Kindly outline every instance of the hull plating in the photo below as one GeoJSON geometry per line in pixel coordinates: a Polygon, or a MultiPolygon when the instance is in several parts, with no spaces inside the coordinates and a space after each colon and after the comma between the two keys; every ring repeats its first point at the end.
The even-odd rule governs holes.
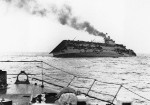
{"type": "Polygon", "coordinates": [[[136,54],[133,50],[129,49],[126,49],[126,46],[124,46],[121,44],[113,44],[99,43],[90,42],[80,41],[67,40],[63,40],[57,47],[53,49],[50,53],[52,53],[54,57],[127,57],[136,56],[136,54]]]}
{"type": "Polygon", "coordinates": [[[110,53],[102,53],[104,52],[98,53],[87,52],[85,53],[63,53],[55,54],[52,56],[57,57],[130,57],[135,55],[124,54],[110,53]]]}

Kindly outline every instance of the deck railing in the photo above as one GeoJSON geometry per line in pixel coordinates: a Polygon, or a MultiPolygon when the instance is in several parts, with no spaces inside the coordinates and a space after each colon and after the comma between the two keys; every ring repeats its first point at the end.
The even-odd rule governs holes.
{"type": "MultiPolygon", "coordinates": [[[[41,87],[44,88],[44,83],[53,85],[59,87],[63,88],[65,86],[63,86],[56,84],[48,82],[44,80],[44,76],[46,76],[44,72],[44,70],[51,70],[47,68],[45,68],[44,69],[43,64],[48,65],[48,66],[56,69],[68,74],[68,75],[72,75],[74,77],[69,81],[71,82],[67,82],[57,78],[51,77],[49,75],[49,77],[57,80],[60,81],[67,83],[67,86],[65,87],[73,86],[77,88],[83,88],[83,87],[75,86],[71,84],[74,80],[76,78],[92,79],[93,81],[89,88],[88,87],[84,87],[84,88],[88,89],[87,93],[81,93],[84,94],[89,97],[92,98],[102,101],[107,102],[113,105],[114,105],[113,103],[117,96],[120,90],[123,88],[131,92],[148,101],[150,101],[150,99],[148,99],[132,91],[124,86],[122,85],[124,84],[120,84],[108,82],[104,82],[97,79],[83,76],[83,77],[76,75],[72,73],[66,71],[62,69],[56,67],[44,61],[37,60],[29,61],[16,61],[9,60],[5,61],[0,61],[1,62],[8,62],[6,63],[11,62],[36,62],[41,63],[41,66],[37,66],[35,67],[41,68],[41,73],[42,79],[37,78],[33,77],[35,78],[31,78],[42,82],[41,85],[42,83],[41,87]],[[95,83],[95,82],[99,82],[102,83],[115,85],[119,86],[118,90],[115,95],[106,94],[104,95],[108,95],[114,98],[110,101],[111,100],[106,100],[98,98],[99,97],[89,95],[90,90],[91,91],[94,92],[98,94],[102,94],[103,93],[92,90],[92,88],[95,83]]],[[[30,74],[27,75],[36,75],[38,74],[34,74],[30,73],[30,74]]],[[[17,74],[6,74],[9,75],[19,75],[17,74]]]]}

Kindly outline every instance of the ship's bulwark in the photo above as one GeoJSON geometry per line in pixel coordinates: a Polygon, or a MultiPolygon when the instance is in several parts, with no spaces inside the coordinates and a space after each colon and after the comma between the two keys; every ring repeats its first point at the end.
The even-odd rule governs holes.
{"type": "Polygon", "coordinates": [[[53,49],[50,53],[52,53],[54,57],[127,57],[136,56],[135,52],[133,50],[127,49],[126,48],[126,47],[120,44],[111,44],[101,43],[91,42],[81,41],[67,40],[63,40],[57,47],[53,49]]]}

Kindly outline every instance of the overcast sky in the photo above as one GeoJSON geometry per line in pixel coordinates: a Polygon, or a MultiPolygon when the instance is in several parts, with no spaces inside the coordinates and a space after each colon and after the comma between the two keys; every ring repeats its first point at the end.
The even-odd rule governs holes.
{"type": "Polygon", "coordinates": [[[127,48],[132,49],[137,53],[150,53],[150,47],[149,49],[150,41],[150,29],[149,31],[150,25],[150,0],[5,0],[0,0],[0,52],[49,52],[59,44],[62,40],[67,39],[83,40],[92,41],[92,40],[96,41],[103,42],[103,37],[95,36],[90,34],[84,30],[77,30],[68,25],[62,25],[58,20],[58,14],[54,13],[54,9],[59,11],[67,5],[71,11],[71,16],[77,18],[78,22],[83,22],[88,21],[94,28],[100,32],[107,33],[116,43],[125,45],[127,48]]]}

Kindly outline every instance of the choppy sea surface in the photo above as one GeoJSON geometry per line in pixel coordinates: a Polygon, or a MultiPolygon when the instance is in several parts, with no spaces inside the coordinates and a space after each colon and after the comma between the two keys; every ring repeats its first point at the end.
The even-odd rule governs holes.
{"type": "MultiPolygon", "coordinates": [[[[72,82],[71,81],[70,87],[77,89],[78,86],[79,88],[82,92],[87,93],[87,92],[94,80],[96,80],[94,84],[89,93],[89,95],[100,98],[104,100],[113,100],[113,96],[115,96],[120,86],[116,84],[122,84],[123,86],[119,92],[114,102],[117,100],[122,100],[133,101],[134,105],[146,105],[150,104],[150,55],[146,54],[139,54],[135,57],[130,57],[110,58],[108,57],[106,58],[57,58],[53,57],[47,53],[19,53],[17,54],[1,55],[0,57],[0,61],[42,61],[46,63],[36,62],[0,62],[0,69],[3,70],[7,71],[7,74],[17,74],[21,71],[24,71],[28,73],[36,74],[36,76],[30,76],[31,78],[35,78],[41,79],[42,69],[44,74],[43,78],[47,83],[44,83],[44,85],[50,87],[50,88],[61,89],[54,86],[52,86],[48,83],[52,83],[57,84],[63,86],[67,86],[73,77],[72,73],[76,76],[72,82]],[[85,78],[76,78],[78,77],[87,77],[85,78]],[[58,81],[63,79],[63,82],[58,81]],[[53,79],[57,77],[57,80],[53,79]],[[66,72],[61,72],[64,71],[66,72]]],[[[14,75],[8,75],[8,84],[13,82],[12,79],[17,77],[14,75]]]]}

